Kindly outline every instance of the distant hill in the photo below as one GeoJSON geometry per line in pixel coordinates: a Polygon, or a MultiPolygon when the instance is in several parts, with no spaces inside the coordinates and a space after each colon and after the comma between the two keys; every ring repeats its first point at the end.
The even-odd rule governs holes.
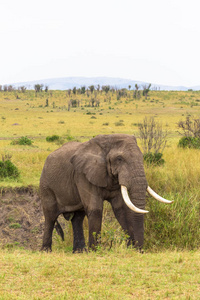
{"type": "Polygon", "coordinates": [[[151,89],[166,90],[178,90],[187,91],[188,89],[199,90],[200,90],[200,86],[191,87],[179,86],[168,86],[156,84],[154,84],[150,82],[145,82],[134,80],[124,79],[120,78],[102,77],[64,77],[62,78],[57,78],[38,80],[26,82],[13,83],[12,85],[16,87],[17,88],[21,86],[25,86],[29,89],[34,89],[34,85],[37,84],[43,84],[44,86],[48,86],[49,90],[62,90],[73,89],[74,87],[79,88],[83,86],[87,87],[91,85],[98,86],[96,85],[100,85],[101,88],[104,85],[109,85],[112,87],[120,89],[123,88],[128,88],[130,85],[132,90],[133,89],[135,88],[135,84],[137,84],[141,87],[144,85],[149,85],[147,84],[151,83],[151,89]]]}

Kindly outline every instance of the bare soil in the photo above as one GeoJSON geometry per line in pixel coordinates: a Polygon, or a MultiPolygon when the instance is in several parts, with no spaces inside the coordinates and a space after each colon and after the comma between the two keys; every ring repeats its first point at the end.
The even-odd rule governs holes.
{"type": "Polygon", "coordinates": [[[24,249],[38,250],[41,248],[43,231],[44,227],[44,219],[41,205],[40,200],[38,196],[38,192],[31,188],[22,188],[16,189],[1,190],[0,199],[0,246],[2,247],[11,248],[16,246],[26,248],[24,249]]]}

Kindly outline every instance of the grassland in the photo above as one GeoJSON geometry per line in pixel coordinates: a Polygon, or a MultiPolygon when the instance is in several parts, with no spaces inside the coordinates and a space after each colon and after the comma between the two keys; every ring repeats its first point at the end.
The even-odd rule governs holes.
{"type": "Polygon", "coordinates": [[[199,299],[200,295],[200,280],[199,276],[200,266],[200,252],[172,252],[166,251],[160,254],[156,253],[146,254],[142,255],[133,251],[118,249],[115,253],[111,252],[82,254],[71,255],[70,253],[56,252],[50,254],[42,253],[30,253],[26,251],[0,252],[0,260],[3,267],[0,270],[0,299],[8,300],[23,299],[93,299],[178,299],[199,299]]]}
{"type": "MultiPolygon", "coordinates": [[[[103,227],[102,247],[95,253],[71,255],[69,246],[73,240],[69,230],[69,236],[63,245],[54,233],[54,252],[49,254],[27,251],[21,249],[13,250],[0,249],[0,299],[137,299],[200,299],[200,259],[199,255],[200,239],[200,193],[199,189],[200,177],[200,159],[199,150],[189,149],[184,150],[176,147],[180,136],[178,132],[177,123],[188,115],[200,118],[200,92],[191,91],[185,92],[178,92],[150,91],[148,98],[142,97],[138,99],[133,99],[133,91],[127,91],[127,95],[117,100],[117,93],[111,91],[107,94],[100,92],[95,95],[69,95],[64,91],[55,91],[43,92],[36,95],[34,91],[23,92],[0,92],[0,155],[12,155],[11,161],[19,168],[21,174],[18,180],[5,179],[0,182],[1,189],[32,186],[37,189],[42,168],[48,154],[72,137],[83,142],[98,134],[123,133],[138,135],[138,123],[142,122],[145,116],[153,116],[169,130],[168,144],[164,151],[165,164],[159,167],[145,166],[146,175],[150,186],[168,199],[175,199],[174,204],[170,206],[163,205],[147,198],[147,208],[150,212],[145,219],[145,254],[141,255],[132,250],[126,249],[120,242],[109,251],[111,241],[116,240],[121,236],[118,225],[107,206],[105,207],[103,227]],[[34,141],[33,146],[22,146],[10,144],[20,136],[27,136],[34,141]],[[47,143],[46,137],[54,134],[60,135],[61,139],[60,143],[47,143]],[[71,107],[68,112],[68,103],[72,98],[80,101],[79,107],[71,107]],[[96,97],[100,102],[99,106],[93,108],[90,103],[91,99],[96,97]],[[50,106],[45,106],[47,98],[50,106]]],[[[87,225],[84,231],[87,235],[87,225]]]]}
{"type": "MultiPolygon", "coordinates": [[[[73,95],[69,96],[65,91],[56,91],[37,93],[33,91],[26,91],[25,93],[15,92],[0,92],[0,156],[6,153],[12,155],[12,160],[21,171],[21,179],[17,182],[1,182],[0,186],[24,186],[31,185],[38,186],[39,179],[43,164],[48,154],[60,145],[47,143],[45,139],[48,135],[57,134],[65,139],[69,134],[80,141],[85,141],[98,134],[125,133],[138,135],[138,128],[137,124],[143,121],[144,116],[154,116],[157,120],[162,121],[163,126],[166,125],[169,132],[169,146],[164,155],[169,157],[167,166],[172,170],[170,163],[174,168],[174,156],[176,159],[176,170],[182,162],[182,159],[177,159],[181,155],[181,151],[177,150],[177,143],[179,136],[177,132],[177,122],[188,114],[198,116],[200,109],[200,92],[175,92],[151,91],[148,98],[141,97],[141,99],[137,100],[133,98],[133,91],[127,91],[128,95],[117,100],[117,92],[99,93],[95,96],[100,102],[99,107],[91,107],[90,102],[93,95],[73,95]],[[11,145],[11,141],[16,138],[23,136],[27,136],[35,141],[32,147],[11,145]],[[79,107],[72,108],[68,112],[68,103],[71,98],[81,101],[79,107]],[[48,98],[49,106],[45,105],[48,98]]],[[[198,160],[196,154],[193,154],[195,160],[198,160]]],[[[188,165],[187,169],[193,170],[188,165]]]]}

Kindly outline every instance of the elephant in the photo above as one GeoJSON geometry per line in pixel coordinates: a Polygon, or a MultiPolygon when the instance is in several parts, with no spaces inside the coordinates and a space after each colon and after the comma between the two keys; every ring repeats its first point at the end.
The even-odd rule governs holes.
{"type": "Polygon", "coordinates": [[[126,134],[112,134],[108,135],[99,135],[86,142],[68,142],[61,147],[50,154],[47,158],[43,168],[40,180],[40,196],[45,220],[43,241],[41,250],[51,251],[52,241],[52,234],[54,227],[64,240],[63,231],[57,219],[61,213],[66,220],[71,220],[73,231],[73,252],[83,252],[86,248],[83,230],[83,220],[86,215],[88,219],[89,235],[88,247],[92,249],[96,248],[101,230],[102,221],[103,205],[105,199],[111,204],[115,216],[121,226],[128,236],[127,244],[142,249],[144,238],[144,214],[148,212],[145,208],[145,198],[147,190],[154,198],[165,203],[172,203],[173,201],[166,200],[157,194],[148,186],[145,174],[143,160],[143,155],[138,146],[135,136],[126,134]]]}

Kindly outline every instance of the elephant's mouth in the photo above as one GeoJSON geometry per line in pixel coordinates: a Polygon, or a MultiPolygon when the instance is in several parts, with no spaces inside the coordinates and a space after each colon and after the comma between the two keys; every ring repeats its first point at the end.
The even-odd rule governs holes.
{"type": "MultiPolygon", "coordinates": [[[[130,199],[128,193],[127,188],[125,186],[121,185],[121,190],[122,196],[124,200],[124,201],[128,207],[132,210],[137,213],[148,213],[148,211],[146,210],[140,209],[135,206],[130,199]]],[[[174,202],[172,201],[166,200],[166,199],[160,196],[156,193],[148,186],[147,188],[147,192],[153,197],[157,200],[164,203],[169,203],[167,204],[174,202]]]]}

